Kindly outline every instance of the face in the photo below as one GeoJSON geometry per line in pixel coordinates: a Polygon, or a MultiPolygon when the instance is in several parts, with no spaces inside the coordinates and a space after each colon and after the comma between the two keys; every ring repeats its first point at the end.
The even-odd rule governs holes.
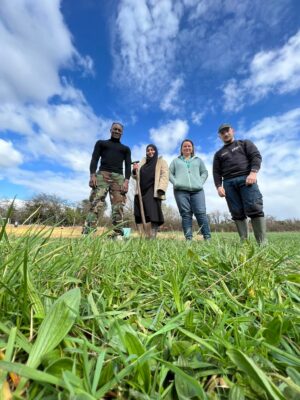
{"type": "Polygon", "coordinates": [[[149,146],[146,150],[146,154],[148,158],[149,157],[152,158],[155,154],[156,151],[155,150],[153,147],[149,146]]]}
{"type": "Polygon", "coordinates": [[[219,135],[222,141],[227,144],[233,142],[234,138],[234,132],[233,128],[223,128],[219,133],[219,135]]]}
{"type": "Polygon", "coordinates": [[[120,138],[122,135],[123,131],[123,127],[119,124],[115,123],[116,124],[113,124],[110,131],[111,133],[111,137],[116,139],[120,139],[120,138]]]}
{"type": "Polygon", "coordinates": [[[186,141],[187,142],[183,142],[181,149],[181,151],[184,157],[190,157],[192,155],[193,151],[193,146],[190,142],[186,141]]]}

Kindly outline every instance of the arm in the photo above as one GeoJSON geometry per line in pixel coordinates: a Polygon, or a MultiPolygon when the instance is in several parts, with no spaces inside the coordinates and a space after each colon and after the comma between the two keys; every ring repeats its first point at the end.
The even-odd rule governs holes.
{"type": "Polygon", "coordinates": [[[248,140],[245,140],[245,152],[250,162],[251,171],[258,172],[261,166],[262,158],[260,153],[256,146],[255,147],[254,143],[248,140]]]}
{"type": "Polygon", "coordinates": [[[138,162],[134,162],[132,170],[131,177],[136,180],[137,179],[137,175],[139,167],[139,163],[138,162]]]}
{"type": "Polygon", "coordinates": [[[101,141],[97,141],[94,148],[90,164],[90,178],[89,185],[91,188],[95,188],[97,185],[96,172],[99,159],[101,155],[101,141]]]}
{"type": "Polygon", "coordinates": [[[248,158],[250,162],[251,171],[249,175],[247,176],[246,181],[246,185],[251,185],[257,182],[257,174],[260,168],[262,159],[261,155],[259,151],[255,145],[251,141],[247,140],[245,142],[245,151],[248,158]]]}
{"type": "Polygon", "coordinates": [[[225,197],[226,194],[224,189],[222,185],[222,177],[220,160],[218,158],[216,154],[215,154],[213,162],[213,176],[215,185],[217,189],[218,195],[221,197],[225,197]]]}
{"type": "Polygon", "coordinates": [[[200,158],[199,169],[200,179],[203,186],[205,182],[206,181],[208,176],[208,172],[203,161],[200,158]]]}
{"type": "Polygon", "coordinates": [[[127,153],[126,151],[125,162],[125,180],[127,180],[129,181],[131,174],[131,151],[128,147],[127,153]]]}
{"type": "Polygon", "coordinates": [[[161,165],[159,181],[158,186],[158,192],[162,192],[161,195],[163,195],[166,193],[168,185],[169,179],[169,170],[167,162],[163,159],[161,161],[161,165]]]}
{"type": "Polygon", "coordinates": [[[131,172],[131,151],[128,147],[127,150],[125,160],[125,179],[123,185],[123,192],[126,193],[128,192],[129,178],[130,180],[131,172]]]}
{"type": "Polygon", "coordinates": [[[174,161],[176,160],[173,160],[170,165],[169,168],[169,178],[170,182],[174,185],[175,181],[175,163],[174,161]]]}

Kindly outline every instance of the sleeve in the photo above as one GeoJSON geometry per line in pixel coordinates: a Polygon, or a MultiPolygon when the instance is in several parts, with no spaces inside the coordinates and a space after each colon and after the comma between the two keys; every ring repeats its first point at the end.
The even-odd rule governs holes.
{"type": "MultiPolygon", "coordinates": [[[[132,169],[131,176],[132,178],[136,180],[137,180],[137,172],[133,170],[132,169]]],[[[145,164],[146,160],[147,159],[143,158],[142,159],[139,163],[139,169],[145,164]]]]}
{"type": "Polygon", "coordinates": [[[199,169],[200,177],[202,184],[203,185],[207,179],[208,175],[208,172],[203,161],[200,158],[199,169]]]}
{"type": "Polygon", "coordinates": [[[137,174],[136,170],[132,170],[131,175],[132,178],[136,180],[137,178],[137,174]]]}
{"type": "Polygon", "coordinates": [[[170,165],[169,168],[169,178],[170,182],[174,185],[175,181],[175,160],[173,160],[170,165]]]}
{"type": "Polygon", "coordinates": [[[101,141],[97,141],[96,143],[93,151],[91,160],[90,165],[90,174],[95,174],[97,169],[98,162],[101,155],[101,141]]]}
{"type": "Polygon", "coordinates": [[[162,163],[161,168],[159,182],[158,186],[158,190],[162,190],[166,193],[168,187],[169,177],[169,170],[167,162],[163,159],[162,158],[162,163]]]}
{"type": "Polygon", "coordinates": [[[261,166],[262,158],[260,153],[254,143],[249,140],[245,140],[245,151],[248,158],[250,162],[251,171],[253,171],[258,172],[261,166]]]}
{"type": "Polygon", "coordinates": [[[218,188],[222,186],[222,177],[220,160],[219,159],[217,153],[214,155],[213,164],[213,177],[216,188],[218,188]]]}
{"type": "Polygon", "coordinates": [[[125,179],[128,179],[129,181],[131,174],[131,151],[129,147],[127,147],[126,155],[125,160],[125,179]]]}

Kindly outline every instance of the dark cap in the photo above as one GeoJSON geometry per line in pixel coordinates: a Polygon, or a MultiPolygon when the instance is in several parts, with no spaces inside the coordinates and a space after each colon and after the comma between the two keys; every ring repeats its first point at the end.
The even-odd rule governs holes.
{"type": "Polygon", "coordinates": [[[228,128],[232,128],[232,126],[228,123],[224,123],[220,125],[218,129],[218,132],[221,132],[223,129],[228,128]]]}

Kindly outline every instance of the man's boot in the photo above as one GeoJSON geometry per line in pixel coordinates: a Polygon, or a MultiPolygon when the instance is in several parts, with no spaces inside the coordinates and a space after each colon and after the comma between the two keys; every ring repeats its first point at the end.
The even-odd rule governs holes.
{"type": "Polygon", "coordinates": [[[243,219],[245,220],[236,220],[234,221],[236,225],[241,241],[244,241],[248,239],[249,233],[248,228],[248,224],[247,219],[243,219]]]}
{"type": "Polygon", "coordinates": [[[266,222],[264,217],[255,217],[257,218],[252,218],[251,221],[254,234],[256,240],[259,245],[266,244],[266,222]]]}

